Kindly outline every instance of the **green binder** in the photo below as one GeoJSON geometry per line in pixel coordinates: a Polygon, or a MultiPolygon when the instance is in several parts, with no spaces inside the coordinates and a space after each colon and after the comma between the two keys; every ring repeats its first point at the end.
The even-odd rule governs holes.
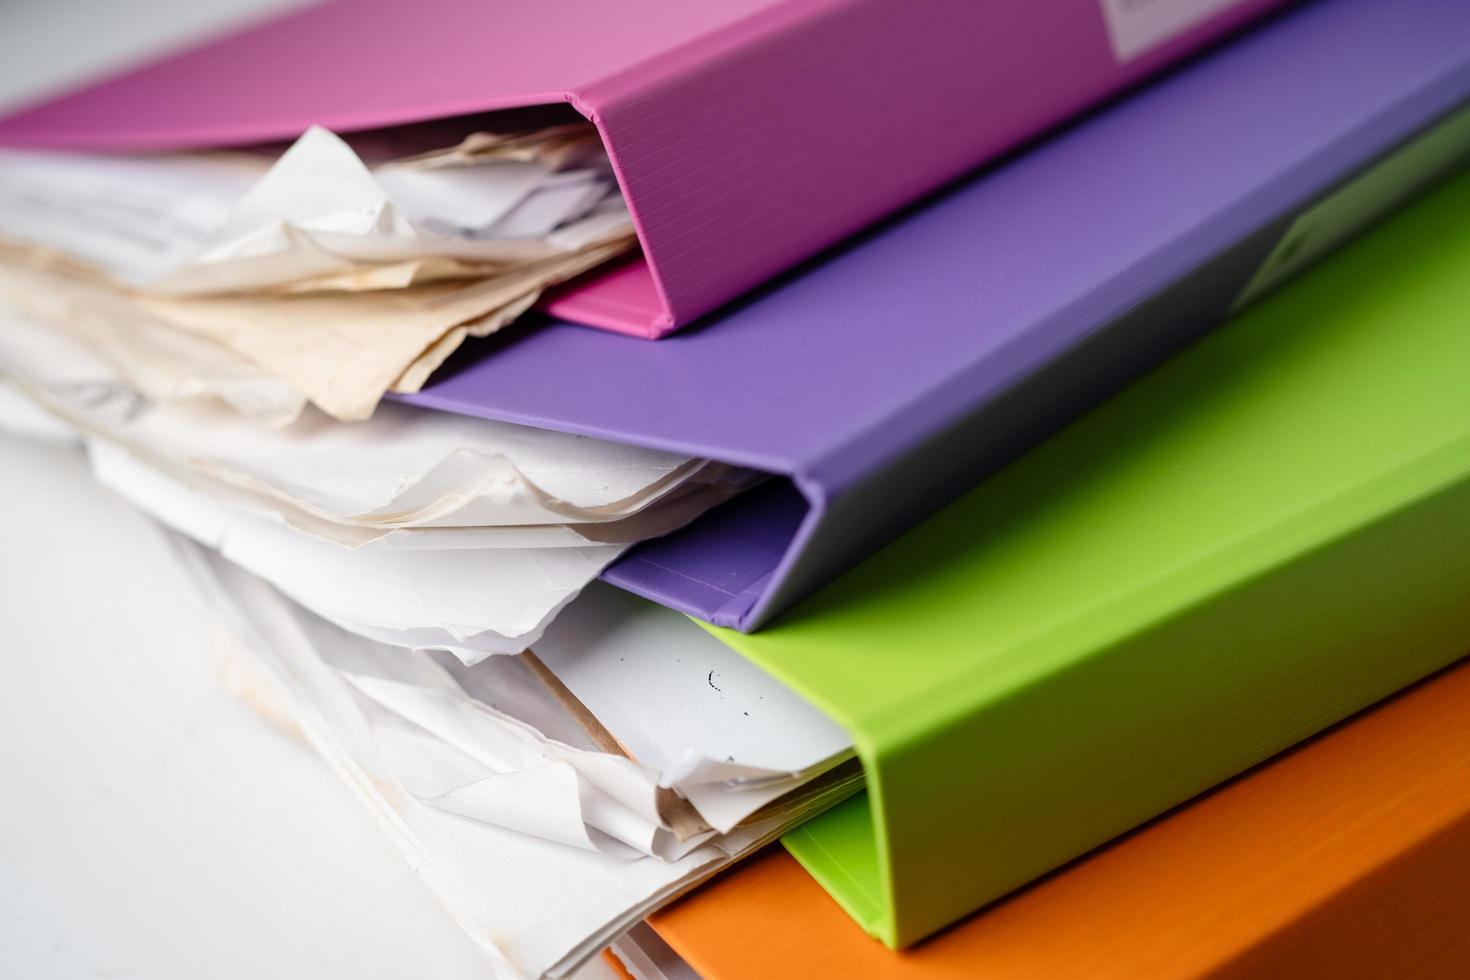
{"type": "Polygon", "coordinates": [[[1456,178],[1053,438],[808,601],[770,630],[754,635],[715,630],[728,643],[822,707],[851,731],[866,772],[868,793],[787,836],[787,847],[867,930],[891,945],[906,945],[1456,659],[1470,648],[1470,180],[1456,178]]]}

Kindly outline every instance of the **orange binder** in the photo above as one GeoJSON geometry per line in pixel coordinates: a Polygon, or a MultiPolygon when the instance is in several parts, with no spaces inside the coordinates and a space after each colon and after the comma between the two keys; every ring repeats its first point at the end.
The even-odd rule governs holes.
{"type": "Polygon", "coordinates": [[[650,919],[660,936],[707,980],[831,976],[932,980],[961,977],[1156,980],[1211,977],[1458,978],[1470,976],[1470,662],[1463,662],[1138,830],[908,951],[894,953],[866,936],[784,851],[771,849],[650,919]]]}

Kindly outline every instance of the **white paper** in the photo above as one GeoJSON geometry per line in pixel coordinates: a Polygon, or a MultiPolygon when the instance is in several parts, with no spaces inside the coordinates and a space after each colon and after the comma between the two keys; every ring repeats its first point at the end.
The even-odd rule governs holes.
{"type": "MultiPolygon", "coordinates": [[[[0,313],[5,332],[27,330],[27,324],[14,325],[11,320],[17,316],[29,322],[29,332],[43,330],[64,336],[149,399],[158,402],[218,403],[257,423],[284,426],[299,417],[307,399],[283,381],[210,340],[177,329],[151,316],[142,306],[102,283],[43,269],[18,269],[0,260],[0,295],[8,309],[0,313]]],[[[65,356],[47,366],[51,370],[67,370],[65,356]]]]}
{"type": "MultiPolygon", "coordinates": [[[[337,641],[327,659],[350,676],[361,693],[404,722],[442,742],[401,740],[405,765],[438,773],[413,791],[422,800],[480,819],[583,847],[599,847],[584,831],[599,831],[649,856],[676,857],[689,848],[673,841],[654,804],[656,787],[671,788],[687,799],[711,828],[726,834],[757,811],[797,791],[853,755],[850,737],[820,712],[681,615],[596,582],[566,607],[536,647],[538,656],[636,759],[637,763],[596,752],[565,724],[564,714],[534,684],[516,683],[518,661],[499,658],[467,667],[361,643],[348,655],[346,642],[337,641]],[[485,808],[489,772],[520,777],[523,797],[545,791],[545,808],[520,817],[485,808]],[[528,785],[522,771],[557,760],[569,764],[564,783],[528,785]],[[550,638],[570,632],[580,637],[574,651],[550,638]],[[702,673],[692,696],[689,682],[695,665],[702,673]],[[742,752],[741,758],[711,754],[727,749],[742,752]],[[708,687],[710,674],[722,684],[724,692],[708,687]]],[[[791,805],[793,816],[810,810],[806,802],[791,805]]]]}
{"type": "MultiPolygon", "coordinates": [[[[679,840],[659,822],[656,795],[661,779],[645,765],[591,749],[580,729],[557,717],[557,703],[545,696],[527,698],[528,678],[517,680],[511,657],[472,668],[401,650],[390,650],[349,635],[280,600],[260,582],[221,559],[186,548],[196,562],[212,566],[231,602],[260,606],[274,633],[258,650],[293,677],[308,677],[312,704],[292,698],[306,732],[332,758],[332,739],[343,737],[364,750],[370,767],[365,773],[353,759],[332,759],[377,812],[404,851],[507,976],[564,975],[628,925],[704,873],[851,791],[853,785],[835,786],[770,811],[770,817],[718,838],[710,832],[679,840]],[[564,734],[555,741],[524,721],[523,713],[564,734]],[[332,728],[312,727],[324,711],[332,728]]],[[[203,541],[224,535],[210,506],[172,505],[166,509],[203,541]]],[[[136,465],[120,450],[97,441],[92,446],[106,477],[112,464],[136,465]]],[[[733,797],[748,790],[734,783],[726,788],[733,797]]]]}
{"type": "Polygon", "coordinates": [[[0,318],[0,368],[52,411],[90,435],[94,469],[100,479],[163,521],[243,564],[328,620],[378,642],[420,649],[444,649],[470,662],[491,654],[519,653],[538,637],[553,615],[638,535],[667,532],[736,490],[738,483],[689,481],[705,466],[700,461],[541,430],[394,406],[370,422],[346,426],[309,413],[284,430],[258,427],[215,405],[153,404],[82,346],[19,317],[0,318]],[[579,534],[574,528],[604,523],[612,530],[579,534]],[[344,544],[375,545],[351,552],[344,544]]]}
{"type": "MultiPolygon", "coordinates": [[[[400,535],[388,545],[399,548],[580,546],[603,541],[623,543],[666,532],[741,487],[741,480],[698,459],[552,431],[386,403],[369,421],[344,425],[309,409],[288,426],[266,428],[215,402],[154,402],[84,345],[27,318],[0,308],[0,367],[76,423],[169,465],[284,504],[322,521],[385,533],[397,528],[522,528],[521,532],[481,534],[455,542],[449,533],[425,536],[400,535]],[[702,493],[684,500],[668,499],[668,513],[629,521],[693,479],[702,493]],[[579,534],[567,525],[617,523],[616,527],[579,534]]],[[[344,544],[363,544],[378,535],[341,532],[302,520],[296,526],[344,544]]]]}
{"type": "Polygon", "coordinates": [[[632,225],[607,165],[559,173],[556,160],[464,156],[431,168],[390,163],[370,169],[343,140],[321,127],[312,127],[276,160],[243,154],[186,154],[127,157],[0,150],[0,238],[58,251],[96,267],[122,284],[172,296],[252,292],[308,284],[317,289],[383,288],[396,284],[393,267],[425,260],[453,260],[480,265],[458,275],[493,275],[495,266],[523,265],[632,235],[632,225]]]}
{"type": "MultiPolygon", "coordinates": [[[[688,640],[697,648],[702,630],[642,630],[642,636],[662,640],[641,657],[634,651],[639,637],[612,631],[609,644],[583,646],[574,678],[602,701],[627,691],[630,704],[611,713],[613,736],[623,719],[649,713],[637,735],[650,757],[679,760],[673,771],[588,748],[584,737],[560,742],[532,726],[561,714],[543,697],[527,702],[530,685],[507,683],[516,674],[506,665],[447,666],[404,645],[444,648],[461,658],[516,652],[544,626],[545,614],[519,635],[463,626],[472,616],[535,617],[536,609],[523,593],[510,592],[508,604],[487,597],[499,587],[511,590],[525,578],[523,555],[500,553],[490,565],[332,560],[341,553],[276,527],[241,517],[138,463],[121,449],[96,441],[89,450],[98,479],[167,524],[261,577],[338,627],[305,628],[323,658],[348,681],[381,731],[381,750],[416,800],[474,819],[574,846],[628,858],[640,854],[675,860],[710,835],[682,834],[664,819],[657,800],[660,786],[684,795],[713,832],[728,833],[760,809],[799,789],[851,754],[846,737],[819,713],[768,679],[746,678],[733,651],[705,648],[703,663],[727,664],[732,693],[769,706],[761,716],[762,743],[778,743],[787,724],[793,745],[783,753],[790,772],[707,759],[708,746],[729,738],[725,718],[659,675],[661,658],[676,666],[688,640]],[[673,701],[659,705],[651,696],[667,692],[673,701]],[[494,576],[509,565],[509,583],[494,576]]],[[[574,588],[558,587],[553,597],[557,609],[574,588]]],[[[792,816],[811,809],[799,802],[792,816]]]]}
{"type": "Polygon", "coordinates": [[[451,167],[430,169],[390,165],[380,168],[376,175],[379,184],[396,201],[401,202],[427,225],[449,229],[489,228],[536,190],[545,178],[546,169],[532,162],[510,161],[495,167],[451,167]]]}
{"type": "Polygon", "coordinates": [[[263,175],[265,167],[247,158],[186,155],[102,156],[53,152],[0,150],[0,236],[61,250],[106,271],[125,284],[140,285],[158,278],[189,259],[227,218],[234,203],[263,175]]]}
{"type": "MultiPolygon", "coordinates": [[[[357,554],[299,535],[251,495],[188,476],[148,455],[151,439],[136,437],[143,420],[161,413],[81,358],[47,357],[45,344],[31,353],[41,366],[64,363],[78,372],[47,386],[97,431],[130,439],[134,453],[94,438],[91,455],[99,479],[166,523],[246,566],[324,617],[349,631],[390,645],[446,649],[471,662],[492,653],[516,653],[537,640],[548,622],[622,548],[592,545],[585,539],[547,541],[549,527],[403,529],[391,547],[379,539],[357,554]],[[413,542],[412,535],[438,535],[444,540],[413,542]]],[[[709,825],[723,832],[813,778],[851,752],[842,730],[684,617],[604,586],[596,588],[538,648],[547,663],[649,770],[645,795],[660,785],[684,793],[709,825]]],[[[649,853],[675,853],[652,825],[638,828],[630,845],[649,853]]],[[[207,426],[199,429],[198,451],[225,452],[230,440],[227,425],[209,447],[207,426]]],[[[27,330],[20,324],[0,338],[0,355],[27,330]]],[[[320,462],[356,457],[329,442],[320,462]]],[[[446,418],[422,412],[430,422],[446,418]]],[[[356,456],[371,457],[371,445],[356,456]]]]}
{"type": "Polygon", "coordinates": [[[778,821],[754,826],[705,845],[672,863],[650,858],[629,860],[536,839],[418,803],[386,764],[356,694],[317,656],[288,609],[258,580],[195,549],[189,553],[227,615],[234,615],[254,657],[271,669],[311,742],[366,802],[422,878],[485,949],[502,978],[563,977],[652,910],[740,854],[751,851],[784,829],[778,821]]]}
{"type": "Polygon", "coordinates": [[[94,472],[101,481],[156,518],[264,578],[303,605],[342,628],[382,643],[416,649],[443,649],[470,663],[493,654],[519,653],[536,640],[552,617],[623,548],[615,545],[546,549],[486,549],[351,551],[306,536],[274,521],[229,507],[161,471],[146,466],[123,449],[100,439],[88,445],[94,472]]]}
{"type": "Polygon", "coordinates": [[[534,646],[537,655],[628,749],[634,757],[665,774],[666,785],[690,786],[698,782],[759,781],[828,766],[851,755],[851,736],[827,716],[685,616],[602,583],[594,583],[564,611],[534,646]]]}
{"type": "Polygon", "coordinates": [[[594,171],[565,172],[543,182],[492,223],[476,233],[476,238],[501,238],[510,239],[543,238],[568,222],[584,217],[608,192],[608,181],[594,171]]]}

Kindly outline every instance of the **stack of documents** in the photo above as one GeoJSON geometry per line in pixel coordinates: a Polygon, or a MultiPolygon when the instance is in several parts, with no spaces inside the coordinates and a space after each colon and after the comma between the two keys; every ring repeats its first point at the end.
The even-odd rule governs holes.
{"type": "Polygon", "coordinates": [[[715,869],[856,791],[862,777],[843,729],[684,617],[590,580],[631,543],[680,525],[749,484],[751,475],[727,466],[582,437],[384,404],[369,422],[339,423],[309,406],[291,423],[275,428],[246,417],[218,398],[152,399],[74,336],[9,310],[0,333],[0,426],[20,434],[83,445],[97,478],[180,534],[178,547],[242,638],[241,653],[268,671],[311,739],[383,814],[405,849],[446,877],[443,886],[508,976],[560,975],[578,965],[645,912],[715,869]],[[567,889],[581,898],[568,913],[567,889]]]}
{"type": "Polygon", "coordinates": [[[852,794],[859,780],[844,731],[681,617],[656,609],[648,620],[621,595],[597,595],[565,633],[540,647],[540,658],[494,658],[474,668],[373,643],[335,628],[212,553],[185,546],[186,556],[244,640],[241,653],[267,669],[304,734],[369,806],[420,875],[442,898],[504,976],[564,976],[648,912],[808,816],[852,794]]]}
{"type": "Polygon", "coordinates": [[[360,147],[389,161],[370,168],[342,138],[315,128],[274,159],[237,153],[130,158],[14,151],[0,157],[0,297],[0,424],[11,431],[81,445],[97,479],[179,534],[179,550],[239,633],[242,654],[268,671],[305,731],[440,884],[509,976],[563,975],[660,902],[858,789],[862,778],[845,731],[682,616],[601,585],[577,595],[629,545],[672,531],[760,480],[760,474],[703,459],[549,430],[378,402],[386,389],[416,388],[466,336],[490,332],[530,307],[542,288],[631,247],[631,225],[591,127],[565,124],[522,134],[473,133],[448,149],[408,153],[434,134],[373,133],[360,147]]]}
{"type": "Polygon", "coordinates": [[[593,591],[546,636],[547,625],[627,546],[675,529],[758,480],[757,474],[685,455],[380,402],[385,390],[416,390],[466,337],[491,333],[528,309],[543,289],[633,247],[632,225],[595,132],[583,122],[526,131],[470,133],[446,145],[446,125],[374,133],[353,142],[314,127],[286,150],[126,157],[19,151],[0,153],[0,364],[5,428],[83,445],[97,479],[181,534],[180,548],[238,626],[246,651],[273,672],[306,730],[346,777],[391,813],[409,851],[423,850],[485,933],[513,938],[489,949],[511,975],[561,974],[579,964],[656,902],[856,789],[861,777],[844,731],[675,612],[637,608],[606,587],[593,591]]]}
{"type": "MultiPolygon", "coordinates": [[[[291,423],[275,428],[242,416],[220,398],[182,397],[160,401],[97,351],[63,331],[11,311],[0,329],[0,368],[15,388],[73,427],[86,443],[96,476],[137,505],[271,581],[293,598],[346,629],[388,644],[450,650],[470,663],[492,653],[520,653],[539,635],[554,614],[630,543],[668,531],[739,490],[748,476],[705,461],[513,425],[460,419],[405,406],[387,405],[369,421],[346,425],[307,408],[291,423]]],[[[141,346],[133,351],[144,374],[159,366],[141,346]]],[[[121,336],[131,324],[120,319],[95,326],[121,336]]]]}
{"type": "MultiPolygon", "coordinates": [[[[607,949],[637,980],[799,969],[906,975],[889,949],[854,945],[831,918],[895,947],[911,945],[1450,663],[1470,647],[1470,422],[1461,266],[1470,251],[1470,10],[1453,0],[1326,0],[1291,11],[997,164],[733,306],[714,309],[846,235],[1273,6],[1273,0],[1059,4],[1045,33],[1028,7],[932,4],[920,27],[900,0],[698,6],[651,2],[660,30],[630,31],[589,0],[554,52],[541,9],[511,18],[438,0],[445,24],[493,19],[508,52],[493,66],[445,41],[445,69],[421,82],[283,87],[274,103],[170,101],[207,60],[239,66],[361,23],[413,33],[433,20],[378,0],[340,0],[0,122],[0,429],[76,447],[98,481],[156,520],[228,628],[237,665],[258,677],[505,978],[567,977],[607,949]],[[660,916],[655,913],[725,867],[780,839],[800,864],[774,857],[660,916]],[[1000,106],[969,130],[925,97],[952,92],[1000,106]],[[898,59],[908,80],[872,89],[877,54],[898,59]]],[[[1057,922],[1081,909],[1072,950],[1023,944],[1087,970],[1105,928],[1088,894],[1150,895],[1168,876],[1131,865],[1067,893],[1087,865],[1047,885],[1057,922]]],[[[1272,863],[1248,829],[1270,823],[1248,805],[1208,833],[1252,841],[1219,877],[1243,896],[1272,863]]],[[[942,941],[966,951],[995,928],[982,918],[942,941]]],[[[1284,903],[1249,938],[1287,927],[1284,903]]],[[[1326,886],[1302,898],[1319,912],[1335,900],[1326,886]]],[[[1344,876],[1358,885],[1396,859],[1344,876]]]]}
{"type": "Polygon", "coordinates": [[[523,314],[549,285],[574,277],[633,247],[633,226],[596,133],[583,122],[519,132],[468,132],[450,146],[451,126],[370,133],[358,147],[375,166],[334,133],[314,126],[286,149],[124,157],[13,151],[0,153],[0,252],[8,301],[81,333],[108,358],[137,357],[136,347],[114,329],[87,326],[94,305],[108,304],[150,342],[170,347],[173,383],[213,391],[252,382],[288,389],[249,409],[287,418],[302,399],[340,420],[367,419],[385,391],[416,391],[466,337],[491,334],[523,314]]]}

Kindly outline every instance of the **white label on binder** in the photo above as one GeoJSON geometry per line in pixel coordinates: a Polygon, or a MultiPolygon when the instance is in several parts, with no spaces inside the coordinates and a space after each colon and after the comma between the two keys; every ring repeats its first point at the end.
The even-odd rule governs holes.
{"type": "Polygon", "coordinates": [[[1113,52],[1119,62],[1127,62],[1167,42],[1232,7],[1240,4],[1244,0],[1101,0],[1101,6],[1113,52]]]}

